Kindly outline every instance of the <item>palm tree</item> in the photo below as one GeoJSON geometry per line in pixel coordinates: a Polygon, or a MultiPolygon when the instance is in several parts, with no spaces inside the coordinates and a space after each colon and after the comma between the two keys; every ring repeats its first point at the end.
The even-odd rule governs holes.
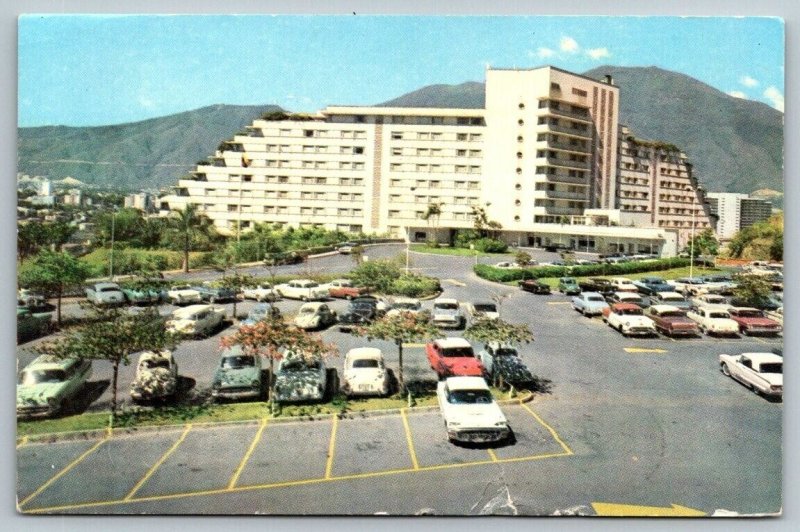
{"type": "Polygon", "coordinates": [[[206,235],[210,232],[212,224],[211,220],[202,214],[198,213],[198,206],[195,204],[187,204],[183,210],[173,210],[173,218],[174,228],[178,233],[181,239],[183,255],[183,261],[182,268],[184,272],[189,272],[189,254],[192,246],[192,242],[199,236],[206,235]]]}
{"type": "Polygon", "coordinates": [[[430,226],[431,219],[434,221],[433,227],[434,231],[433,241],[436,242],[438,235],[438,225],[439,219],[442,213],[442,208],[443,204],[441,203],[432,202],[428,205],[427,209],[423,215],[422,214],[422,219],[426,220],[430,226]]]}

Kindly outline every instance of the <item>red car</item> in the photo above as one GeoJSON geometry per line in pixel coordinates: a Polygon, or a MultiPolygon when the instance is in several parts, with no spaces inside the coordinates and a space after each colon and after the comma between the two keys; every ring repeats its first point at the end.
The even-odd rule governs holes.
{"type": "Polygon", "coordinates": [[[431,367],[441,379],[453,376],[471,376],[484,377],[486,373],[485,367],[475,356],[471,344],[462,338],[442,338],[426,344],[426,354],[431,367]]]}
{"type": "Polygon", "coordinates": [[[676,307],[668,305],[655,305],[648,308],[645,314],[653,321],[658,332],[668,336],[699,336],[700,334],[697,324],[686,316],[686,312],[676,307]]]}
{"type": "Polygon", "coordinates": [[[329,291],[330,297],[337,298],[352,299],[360,296],[367,292],[363,287],[354,287],[350,280],[341,279],[332,281],[326,285],[329,291]]]}
{"type": "Polygon", "coordinates": [[[781,324],[776,321],[766,317],[763,311],[754,308],[744,307],[736,307],[728,309],[729,317],[739,325],[740,332],[745,335],[763,334],[766,335],[778,335],[782,330],[781,324]]]}

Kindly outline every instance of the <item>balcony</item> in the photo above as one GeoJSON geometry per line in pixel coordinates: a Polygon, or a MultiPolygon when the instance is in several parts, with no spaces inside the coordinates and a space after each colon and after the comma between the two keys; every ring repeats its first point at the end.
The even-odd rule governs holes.
{"type": "Polygon", "coordinates": [[[556,142],[548,140],[547,143],[547,148],[555,149],[572,152],[584,154],[590,154],[590,149],[587,145],[586,147],[556,142]]]}
{"type": "Polygon", "coordinates": [[[579,208],[551,207],[539,206],[535,206],[534,213],[541,215],[543,214],[548,215],[583,215],[583,210],[579,208]]]}
{"type": "Polygon", "coordinates": [[[568,176],[564,175],[558,175],[536,174],[537,181],[545,181],[549,183],[558,183],[575,184],[579,185],[588,186],[588,183],[585,178],[568,176]]]}
{"type": "Polygon", "coordinates": [[[588,113],[584,114],[574,112],[559,108],[560,109],[556,109],[551,107],[541,108],[547,114],[552,115],[560,117],[566,117],[571,119],[575,119],[580,121],[589,123],[591,122],[591,118],[588,113]]]}
{"type": "Polygon", "coordinates": [[[587,202],[586,194],[578,192],[571,192],[555,190],[535,190],[535,196],[539,197],[543,197],[553,199],[559,199],[580,201],[587,202]],[[544,196],[540,196],[541,193],[544,196]]]}
{"type": "Polygon", "coordinates": [[[537,132],[554,132],[578,137],[586,139],[591,139],[592,133],[590,129],[582,130],[559,125],[547,124],[537,124],[537,132]]]}
{"type": "Polygon", "coordinates": [[[536,161],[538,165],[546,164],[550,166],[556,166],[570,168],[572,169],[589,170],[590,166],[589,162],[583,162],[560,158],[546,157],[538,157],[536,161]]]}

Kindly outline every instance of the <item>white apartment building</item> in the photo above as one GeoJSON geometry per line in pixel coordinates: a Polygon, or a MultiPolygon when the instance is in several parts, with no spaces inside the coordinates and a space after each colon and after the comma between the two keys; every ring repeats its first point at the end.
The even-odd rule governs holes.
{"type": "Polygon", "coordinates": [[[750,226],[759,221],[769,219],[772,206],[770,202],[750,197],[746,194],[734,193],[709,193],[708,196],[712,210],[718,218],[716,230],[719,240],[730,240],[737,232],[750,226]]]}
{"type": "MultiPolygon", "coordinates": [[[[313,225],[350,232],[408,234],[416,241],[436,236],[441,241],[452,239],[456,230],[473,228],[472,209],[477,206],[502,225],[504,239],[524,245],[544,245],[555,241],[594,251],[605,251],[613,248],[633,252],[678,252],[677,245],[688,238],[688,226],[663,223],[656,190],[663,186],[659,180],[669,166],[678,185],[697,188],[685,159],[653,164],[647,177],[647,197],[620,196],[643,187],[620,178],[620,145],[627,146],[618,122],[620,90],[609,77],[601,82],[549,66],[530,70],[488,69],[486,73],[486,104],[484,109],[357,107],[330,106],[313,115],[266,116],[253,122],[246,135],[237,135],[187,179],[180,179],[174,194],[161,200],[169,209],[180,209],[188,203],[197,204],[221,232],[235,234],[260,223],[300,226],[313,225]],[[614,225],[607,216],[586,216],[592,209],[629,211],[614,225]],[[441,206],[441,215],[424,221],[423,214],[434,203],[441,206]]],[[[680,195],[702,205],[700,194],[686,190],[680,195]]],[[[674,217],[691,226],[689,212],[676,212],[674,217]]],[[[660,153],[655,145],[645,157],[655,161],[660,153]]],[[[695,213],[696,224],[708,223],[707,215],[695,213]]]]}

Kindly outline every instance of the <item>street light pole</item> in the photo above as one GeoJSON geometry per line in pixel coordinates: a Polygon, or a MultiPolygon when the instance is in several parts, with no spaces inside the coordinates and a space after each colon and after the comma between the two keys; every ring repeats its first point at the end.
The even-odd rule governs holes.
{"type": "Polygon", "coordinates": [[[692,225],[691,229],[690,252],[690,278],[693,277],[694,249],[695,232],[696,220],[696,214],[695,201],[698,189],[688,186],[687,185],[686,190],[692,193],[692,225]]]}
{"type": "Polygon", "coordinates": [[[406,276],[409,274],[410,260],[410,228],[408,225],[406,228],[406,254],[405,271],[406,276]]]}
{"type": "Polygon", "coordinates": [[[116,211],[112,210],[111,238],[111,243],[109,259],[109,279],[113,282],[113,257],[114,249],[115,227],[115,217],[116,211]]]}

